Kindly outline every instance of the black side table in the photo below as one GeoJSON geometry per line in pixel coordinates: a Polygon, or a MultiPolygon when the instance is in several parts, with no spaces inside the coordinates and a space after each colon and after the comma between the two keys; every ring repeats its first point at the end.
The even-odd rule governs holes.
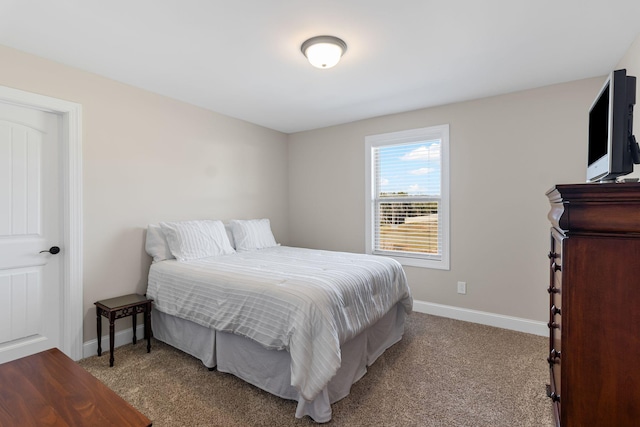
{"type": "Polygon", "coordinates": [[[147,340],[147,351],[149,354],[151,348],[150,341],[151,337],[150,324],[150,319],[153,300],[138,294],[127,295],[95,302],[97,321],[97,338],[98,346],[97,353],[99,357],[102,353],[101,342],[102,323],[101,316],[109,319],[110,328],[109,332],[110,344],[110,367],[113,367],[114,361],[114,320],[132,315],[133,335],[133,344],[137,343],[136,332],[136,328],[137,314],[144,313],[144,335],[147,340]]]}

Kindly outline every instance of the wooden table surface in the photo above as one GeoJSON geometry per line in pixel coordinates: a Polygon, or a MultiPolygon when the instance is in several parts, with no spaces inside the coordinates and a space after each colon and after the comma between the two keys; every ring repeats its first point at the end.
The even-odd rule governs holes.
{"type": "Polygon", "coordinates": [[[57,426],[99,426],[144,427],[151,426],[151,421],[59,350],[55,348],[0,365],[0,427],[57,426]]]}

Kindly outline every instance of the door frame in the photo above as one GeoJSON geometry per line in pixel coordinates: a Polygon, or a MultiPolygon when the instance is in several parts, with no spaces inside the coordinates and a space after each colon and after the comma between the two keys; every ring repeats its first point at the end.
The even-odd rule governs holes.
{"type": "Polygon", "coordinates": [[[83,262],[82,233],[83,229],[82,206],[82,108],[81,104],[7,87],[0,86],[0,101],[7,103],[57,114],[61,117],[60,147],[61,163],[62,225],[62,261],[61,312],[62,318],[60,340],[61,350],[73,360],[82,359],[83,331],[83,262]]]}

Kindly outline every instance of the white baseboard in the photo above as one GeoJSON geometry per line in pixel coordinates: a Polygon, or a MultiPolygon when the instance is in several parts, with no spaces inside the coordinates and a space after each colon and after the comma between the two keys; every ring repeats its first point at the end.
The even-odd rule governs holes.
{"type": "MultiPolygon", "coordinates": [[[[543,336],[549,336],[548,327],[546,323],[532,320],[479,311],[415,300],[414,301],[413,309],[417,312],[460,320],[517,331],[543,336]]],[[[128,329],[115,334],[115,343],[114,348],[131,343],[133,335],[131,329],[128,329]]],[[[89,357],[97,354],[97,338],[83,343],[83,358],[89,357]]],[[[103,355],[109,352],[109,335],[102,337],[101,345],[103,355]]],[[[144,325],[137,325],[136,334],[139,343],[144,340],[144,325]]]]}
{"type": "MultiPolygon", "coordinates": [[[[124,345],[132,343],[133,335],[132,329],[130,328],[125,330],[115,333],[114,340],[114,348],[124,345]]],[[[83,358],[85,358],[97,355],[97,338],[83,343],[83,358]]],[[[101,342],[102,352],[102,356],[106,356],[108,361],[109,355],[109,335],[105,336],[102,336],[101,342]]],[[[144,338],[144,324],[137,325],[136,330],[137,343],[140,344],[145,341],[144,338]]]]}
{"type": "Polygon", "coordinates": [[[465,321],[491,326],[522,332],[543,336],[549,336],[549,330],[547,324],[543,322],[486,312],[444,305],[421,301],[414,300],[413,310],[417,312],[423,313],[465,321]]]}

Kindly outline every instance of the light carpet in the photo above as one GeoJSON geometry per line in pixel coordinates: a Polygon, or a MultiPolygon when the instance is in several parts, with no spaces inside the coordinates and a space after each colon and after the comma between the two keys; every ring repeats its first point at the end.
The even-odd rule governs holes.
{"type": "MultiPolygon", "coordinates": [[[[350,395],[332,405],[333,419],[325,425],[338,426],[513,427],[553,427],[552,406],[544,391],[549,374],[546,358],[548,340],[543,337],[413,312],[407,319],[403,340],[386,351],[369,369],[367,374],[352,387],[350,395]]],[[[78,363],[153,421],[154,427],[195,426],[295,426],[318,425],[308,418],[298,419],[294,417],[296,403],[273,396],[229,374],[208,370],[199,360],[153,339],[151,352],[146,354],[146,340],[120,347],[115,350],[115,367],[108,367],[108,352],[82,360],[78,363]]]]}

